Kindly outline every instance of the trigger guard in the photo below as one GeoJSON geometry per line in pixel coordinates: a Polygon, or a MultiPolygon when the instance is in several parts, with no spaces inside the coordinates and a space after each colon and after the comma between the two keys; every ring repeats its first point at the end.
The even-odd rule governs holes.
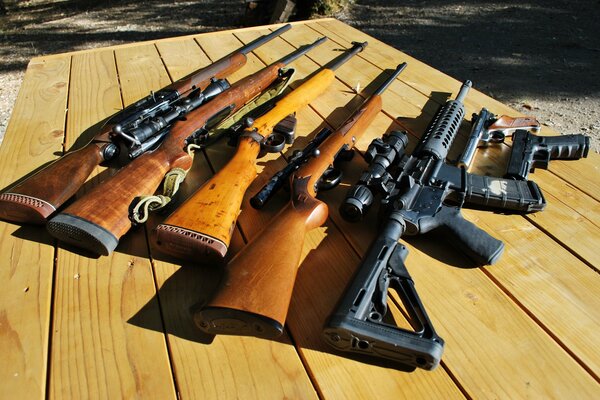
{"type": "Polygon", "coordinates": [[[285,138],[283,135],[277,133],[273,133],[266,138],[261,144],[262,150],[272,153],[281,152],[284,148],[286,143],[285,138]]]}
{"type": "Polygon", "coordinates": [[[323,174],[319,180],[317,184],[318,190],[329,190],[337,186],[341,182],[342,176],[342,171],[338,169],[332,168],[328,168],[323,174]]]}
{"type": "Polygon", "coordinates": [[[490,142],[493,143],[502,143],[505,139],[506,136],[505,133],[499,130],[495,131],[490,132],[490,142]]]}

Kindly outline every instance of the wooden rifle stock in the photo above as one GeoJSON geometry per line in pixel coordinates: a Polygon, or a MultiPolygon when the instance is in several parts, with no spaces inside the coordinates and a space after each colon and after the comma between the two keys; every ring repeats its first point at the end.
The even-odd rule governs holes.
{"type": "MultiPolygon", "coordinates": [[[[67,153],[46,167],[31,176],[23,180],[0,195],[0,219],[21,223],[44,224],[47,218],[51,215],[80,189],[92,172],[94,168],[104,161],[109,161],[115,153],[106,153],[107,145],[113,142],[114,136],[112,131],[115,124],[119,123],[127,114],[128,110],[134,108],[138,102],[114,115],[102,126],[100,131],[85,147],[67,153]]],[[[213,78],[224,79],[245,65],[247,61],[246,54],[257,47],[278,36],[292,27],[288,24],[279,29],[252,42],[233,53],[170,84],[160,91],[175,91],[178,99],[195,89],[204,90],[211,82],[213,78]]]]}
{"type": "Polygon", "coordinates": [[[174,168],[190,169],[193,158],[184,150],[184,141],[197,130],[205,126],[211,117],[222,115],[224,110],[229,114],[236,111],[275,81],[283,64],[275,63],[252,75],[241,80],[204,105],[189,113],[185,121],[179,121],[174,124],[170,133],[158,149],[140,156],[121,169],[112,177],[104,181],[53,218],[48,223],[48,229],[52,235],[60,240],[91,251],[97,254],[108,255],[116,247],[119,239],[133,226],[128,218],[130,205],[137,196],[152,193],[158,188],[166,172],[174,168]]]}
{"type": "Polygon", "coordinates": [[[324,37],[310,45],[301,47],[283,59],[237,82],[206,103],[187,114],[185,120],[174,123],[170,133],[157,149],[142,155],[120,170],[115,175],[98,186],[49,221],[47,226],[50,233],[61,241],[89,250],[97,254],[108,255],[114,250],[120,238],[131,228],[132,224],[128,219],[129,209],[136,197],[155,192],[166,172],[174,168],[188,170],[191,166],[192,158],[185,150],[185,141],[198,130],[210,128],[215,123],[238,111],[246,103],[270,87],[281,75],[281,69],[287,64],[323,42],[324,37]]]}
{"type": "Polygon", "coordinates": [[[245,192],[257,175],[255,163],[260,151],[262,141],[272,134],[274,126],[289,115],[307,105],[325,91],[335,79],[335,69],[365,47],[367,43],[356,43],[352,49],[329,67],[326,66],[282,99],[268,112],[255,120],[253,124],[245,130],[240,139],[236,153],[230,162],[191,196],[154,231],[154,243],[165,253],[185,259],[194,259],[200,257],[224,257],[230,243],[245,192]]]}
{"type": "Polygon", "coordinates": [[[292,196],[290,202],[274,217],[272,222],[242,249],[226,266],[224,281],[218,293],[205,307],[194,315],[194,319],[199,328],[209,333],[220,334],[248,335],[266,338],[274,338],[282,333],[300,260],[305,237],[309,231],[322,225],[328,217],[328,206],[316,198],[318,182],[333,162],[340,150],[349,150],[362,135],[382,108],[381,87],[337,130],[319,146],[320,156],[312,158],[295,172],[291,179],[292,196]]]}

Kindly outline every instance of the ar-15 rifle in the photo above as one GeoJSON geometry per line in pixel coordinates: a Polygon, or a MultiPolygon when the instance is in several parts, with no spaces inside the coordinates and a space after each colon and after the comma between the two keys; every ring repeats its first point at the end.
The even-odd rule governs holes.
{"type": "Polygon", "coordinates": [[[336,309],[328,320],[323,333],[326,341],[337,349],[390,360],[400,364],[403,369],[421,368],[430,370],[438,366],[445,343],[436,333],[419,298],[411,278],[404,264],[408,250],[397,242],[403,234],[417,235],[442,226],[447,226],[469,254],[479,263],[491,264],[500,258],[504,244],[461,217],[460,206],[506,211],[536,211],[544,201],[536,183],[484,177],[467,173],[465,168],[446,164],[445,160],[449,149],[457,133],[464,115],[463,101],[472,83],[466,80],[455,100],[450,100],[438,111],[412,155],[403,154],[409,140],[404,132],[395,132],[373,141],[364,156],[370,164],[356,185],[350,189],[340,211],[344,218],[355,222],[366,213],[374,199],[373,191],[382,195],[381,214],[383,218],[383,226],[336,309]],[[390,287],[398,292],[407,312],[413,332],[384,323],[387,312],[387,292],[390,287]]]}
{"type": "MultiPolygon", "coordinates": [[[[317,135],[316,141],[326,137],[318,147],[318,155],[310,149],[316,147],[311,144],[302,153],[314,155],[306,158],[307,162],[296,170],[295,166],[287,169],[292,174],[290,181],[292,193],[290,202],[274,217],[272,222],[240,251],[226,266],[223,284],[215,297],[202,309],[194,315],[195,323],[204,331],[214,334],[248,335],[266,338],[274,338],[281,334],[286,317],[299,264],[305,236],[309,231],[322,225],[328,217],[328,206],[316,198],[319,183],[327,174],[338,154],[351,150],[354,144],[363,134],[382,108],[381,95],[407,64],[402,64],[345,123],[332,134],[322,132],[317,135]],[[269,262],[264,261],[265,252],[269,253],[269,262]]],[[[261,190],[259,197],[263,199],[271,196],[261,190]]],[[[263,190],[270,192],[274,186],[268,184],[263,190]]],[[[286,179],[276,175],[275,180],[286,179]]]]}
{"type": "Polygon", "coordinates": [[[195,141],[198,134],[203,135],[217,123],[238,110],[245,104],[267,88],[281,76],[282,68],[323,42],[326,38],[322,38],[311,44],[300,48],[284,58],[237,82],[207,103],[188,114],[185,121],[177,121],[171,129],[170,133],[156,150],[144,154],[121,169],[113,176],[94,188],[49,221],[47,227],[51,234],[61,241],[89,250],[97,254],[108,255],[117,245],[120,238],[131,228],[132,224],[128,218],[130,206],[137,196],[154,193],[167,171],[176,168],[187,170],[191,167],[192,157],[185,149],[187,143],[195,141]]]}
{"type": "Polygon", "coordinates": [[[404,132],[395,132],[374,141],[367,152],[370,163],[369,169],[364,172],[357,185],[351,188],[340,210],[345,219],[357,221],[366,213],[374,198],[373,192],[381,194],[381,210],[386,219],[395,221],[400,225],[394,231],[398,236],[396,240],[404,234],[415,235],[428,232],[439,227],[446,227],[452,232],[458,243],[478,264],[491,264],[498,260],[504,248],[503,243],[463,218],[460,212],[461,207],[507,212],[533,212],[543,208],[544,200],[538,186],[533,182],[481,176],[469,173],[464,168],[447,164],[445,159],[456,136],[464,115],[463,101],[472,83],[465,80],[455,101],[450,99],[436,114],[411,156],[403,153],[408,140],[404,132]]]}
{"type": "Polygon", "coordinates": [[[110,117],[91,141],[83,147],[67,153],[41,170],[0,194],[0,218],[14,222],[41,224],[79,190],[97,165],[117,159],[119,154],[126,150],[129,159],[137,158],[144,153],[157,147],[169,132],[173,123],[227,89],[229,85],[225,78],[246,64],[248,53],[290,29],[292,25],[288,24],[267,35],[261,37],[206,67],[200,69],[132,104],[110,117]]]}
{"type": "Polygon", "coordinates": [[[224,257],[229,245],[245,192],[257,175],[255,164],[267,137],[273,132],[274,126],[287,116],[307,105],[324,92],[335,79],[335,70],[366,47],[366,43],[356,43],[343,55],[324,67],[303,83],[276,103],[272,109],[254,121],[248,121],[247,127],[240,137],[236,152],[228,164],[191,196],[154,231],[154,242],[162,252],[182,258],[193,259],[208,256],[224,257]]]}

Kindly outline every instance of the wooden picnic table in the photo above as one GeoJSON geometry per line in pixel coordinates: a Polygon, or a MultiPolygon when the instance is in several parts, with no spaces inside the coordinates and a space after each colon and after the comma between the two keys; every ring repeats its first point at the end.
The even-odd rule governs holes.
{"type": "MultiPolygon", "coordinates": [[[[240,398],[348,399],[453,398],[600,398],[600,205],[600,157],[595,153],[579,161],[552,161],[549,170],[537,170],[529,176],[539,184],[548,203],[545,211],[524,216],[465,210],[465,217],[507,244],[500,262],[479,269],[453,245],[453,238],[430,234],[404,240],[410,251],[406,264],[435,327],[446,343],[441,365],[432,372],[420,370],[410,373],[351,360],[331,350],[321,337],[322,328],[377,231],[375,212],[359,225],[343,222],[337,210],[348,188],[366,165],[361,156],[343,166],[345,177],[342,186],[319,195],[330,207],[328,223],[308,235],[284,335],[276,341],[234,336],[209,337],[194,326],[189,311],[206,301],[217,288],[223,268],[200,263],[182,263],[155,252],[146,240],[148,232],[166,216],[156,214],[149,223],[128,233],[111,256],[96,258],[57,244],[41,226],[21,226],[0,221],[0,350],[0,398],[183,398],[221,399],[240,398]]],[[[143,96],[236,49],[277,26],[265,26],[166,39],[34,58],[29,64],[0,152],[0,186],[5,188],[71,147],[79,135],[94,135],[100,121],[143,96]]],[[[284,56],[297,47],[326,35],[330,40],[293,63],[296,80],[306,77],[356,41],[369,41],[368,48],[336,71],[337,80],[327,93],[298,113],[298,139],[292,148],[301,148],[321,126],[337,127],[361,101],[354,89],[365,87],[382,72],[406,60],[408,67],[383,96],[384,108],[356,147],[363,152],[372,138],[394,129],[406,129],[414,144],[441,103],[458,92],[461,82],[333,18],[295,23],[293,29],[250,54],[248,64],[230,78],[233,82],[284,56]]],[[[260,213],[244,203],[230,253],[234,254],[266,224],[288,199],[283,191],[260,213]]],[[[183,189],[187,195],[227,162],[235,150],[220,142],[195,157],[194,166],[183,189]]],[[[478,151],[471,172],[502,176],[510,150],[508,144],[478,151]]],[[[515,111],[476,90],[476,81],[465,102],[467,116],[484,106],[496,114],[519,115],[515,111]]],[[[284,157],[270,155],[258,161],[259,176],[248,192],[253,195],[273,172],[285,165],[284,157]]],[[[115,171],[98,168],[98,175],[83,186],[81,194],[115,171]]],[[[469,128],[465,122],[450,156],[457,157],[469,128]]],[[[558,134],[544,125],[541,134],[558,134]]]]}

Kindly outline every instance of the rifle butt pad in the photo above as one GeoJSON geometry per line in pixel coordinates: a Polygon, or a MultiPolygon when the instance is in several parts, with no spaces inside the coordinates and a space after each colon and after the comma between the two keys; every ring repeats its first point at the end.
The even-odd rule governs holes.
{"type": "Polygon", "coordinates": [[[45,224],[48,217],[56,211],[56,208],[51,204],[41,199],[34,197],[18,193],[7,192],[0,194],[0,219],[20,223],[45,224]]]}
{"type": "Polygon", "coordinates": [[[279,337],[283,331],[283,325],[279,322],[266,316],[231,308],[209,306],[202,309],[194,314],[194,320],[196,325],[203,331],[210,334],[221,334],[232,335],[251,336],[268,339],[273,339],[279,337]]]}
{"type": "Polygon", "coordinates": [[[118,239],[111,232],[92,222],[66,213],[62,213],[57,215],[48,222],[47,228],[51,235],[61,241],[92,252],[95,254],[108,256],[117,247],[118,239]]]}
{"type": "Polygon", "coordinates": [[[153,230],[153,241],[156,247],[164,253],[183,259],[191,260],[198,259],[202,259],[207,257],[217,259],[223,259],[228,251],[228,245],[222,241],[209,235],[169,224],[160,224],[153,230]]]}
{"type": "Polygon", "coordinates": [[[399,364],[403,369],[413,370],[418,367],[427,370],[433,370],[440,362],[444,348],[444,343],[441,338],[433,339],[423,337],[419,334],[388,326],[384,326],[350,317],[346,315],[338,315],[334,314],[327,323],[323,331],[323,339],[333,347],[341,351],[357,353],[369,357],[390,360],[395,364],[399,364]]]}

